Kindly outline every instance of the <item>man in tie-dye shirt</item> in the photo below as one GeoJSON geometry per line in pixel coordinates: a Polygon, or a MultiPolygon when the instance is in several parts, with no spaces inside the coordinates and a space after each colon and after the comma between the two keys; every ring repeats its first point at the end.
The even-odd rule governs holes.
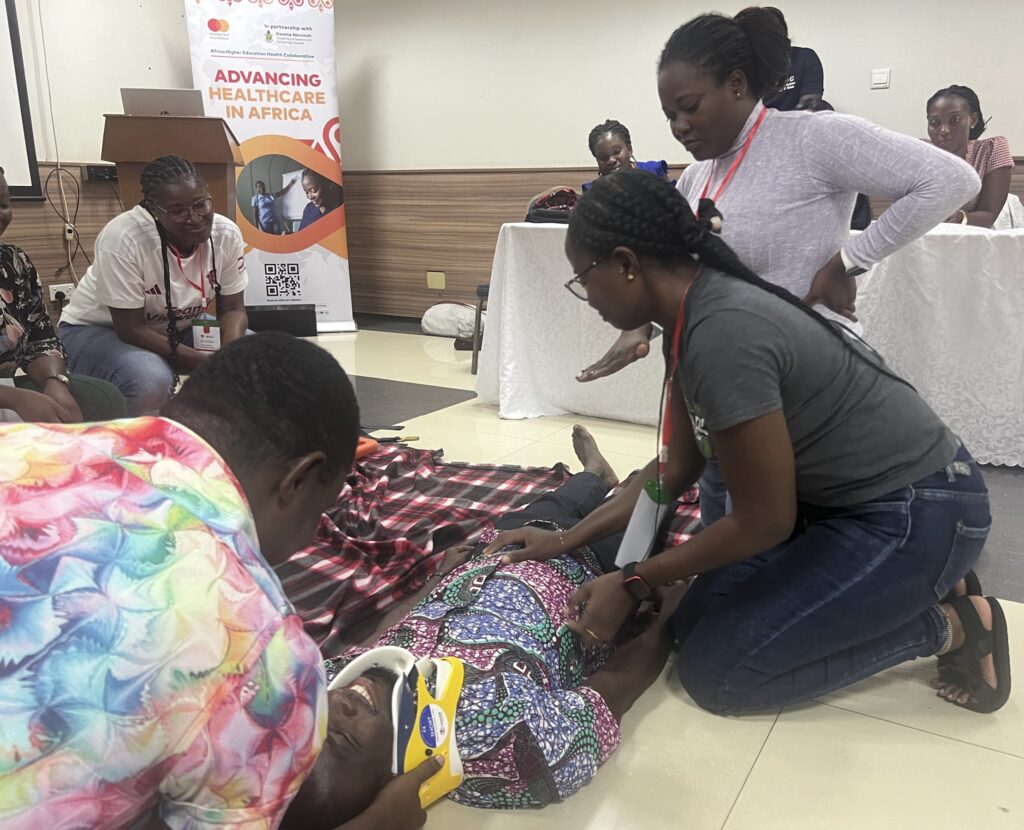
{"type": "Polygon", "coordinates": [[[0,825],[7,830],[119,827],[160,819],[172,827],[274,828],[320,752],[326,726],[325,680],[319,657],[271,568],[310,540],[323,510],[334,501],[351,466],[360,423],[352,387],[339,365],[323,349],[285,335],[261,334],[231,344],[196,371],[160,417],[87,425],[14,424],[0,427],[0,825]]]}

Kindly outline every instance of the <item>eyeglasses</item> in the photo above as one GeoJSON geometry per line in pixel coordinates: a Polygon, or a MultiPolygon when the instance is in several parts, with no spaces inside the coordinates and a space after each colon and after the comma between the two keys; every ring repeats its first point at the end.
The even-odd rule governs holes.
{"type": "Polygon", "coordinates": [[[565,288],[576,297],[584,301],[588,301],[588,294],[585,277],[589,272],[609,258],[611,254],[608,254],[596,260],[564,284],[565,288]]]}
{"type": "Polygon", "coordinates": [[[193,213],[200,217],[205,217],[210,215],[213,211],[214,205],[212,197],[208,196],[192,202],[192,205],[185,207],[175,207],[170,209],[166,209],[156,205],[152,206],[164,214],[172,223],[181,224],[187,222],[193,213]]]}

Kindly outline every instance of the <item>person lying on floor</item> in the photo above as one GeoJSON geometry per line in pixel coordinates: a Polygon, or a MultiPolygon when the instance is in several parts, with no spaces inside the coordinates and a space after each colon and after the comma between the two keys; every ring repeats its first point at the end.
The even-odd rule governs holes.
{"type": "MultiPolygon", "coordinates": [[[[665,666],[671,643],[666,627],[656,622],[620,647],[586,648],[574,623],[562,624],[566,605],[577,590],[612,567],[621,537],[616,535],[547,562],[502,563],[500,556],[482,557],[480,545],[423,594],[410,612],[396,610],[401,619],[372,642],[374,649],[358,648],[327,662],[329,713],[328,736],[320,757],[285,818],[284,828],[332,827],[362,810],[402,767],[407,756],[402,746],[405,724],[429,722],[429,729],[413,730],[410,746],[421,738],[428,749],[419,758],[445,752],[443,737],[452,724],[457,748],[449,745],[441,784],[453,766],[462,773],[448,780],[454,802],[485,808],[537,808],[569,797],[590,781],[619,743],[621,718],[665,666]],[[454,680],[444,684],[439,674],[430,693],[438,703],[416,693],[414,710],[393,709],[397,685],[400,698],[411,661],[419,661],[419,672],[447,664],[444,658],[456,658],[457,672],[464,672],[460,693],[454,680]]],[[[576,427],[573,443],[586,470],[527,506],[498,520],[500,530],[535,524],[558,532],[569,528],[601,504],[617,480],[586,429],[576,427]]],[[[465,547],[448,551],[457,563],[465,554],[465,547]]],[[[666,619],[674,598],[664,600],[662,614],[666,619]]],[[[440,797],[447,788],[440,786],[430,798],[440,797]]]]}

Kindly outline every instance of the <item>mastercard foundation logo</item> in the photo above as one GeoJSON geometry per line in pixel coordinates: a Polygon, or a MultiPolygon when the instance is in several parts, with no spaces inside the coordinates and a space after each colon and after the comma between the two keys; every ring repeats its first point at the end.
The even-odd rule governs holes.
{"type": "Polygon", "coordinates": [[[227,20],[223,19],[216,19],[212,18],[208,20],[208,27],[211,32],[225,33],[229,31],[229,24],[227,20]]]}

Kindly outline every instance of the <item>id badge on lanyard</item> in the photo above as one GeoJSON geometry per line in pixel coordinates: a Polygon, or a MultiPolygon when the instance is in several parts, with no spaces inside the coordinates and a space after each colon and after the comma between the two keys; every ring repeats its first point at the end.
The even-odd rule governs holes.
{"type": "MultiPolygon", "coordinates": [[[[221,348],[221,322],[206,311],[207,306],[206,291],[206,271],[204,263],[200,259],[199,285],[189,279],[185,273],[181,257],[175,251],[180,271],[184,280],[190,285],[201,293],[203,311],[192,321],[193,347],[196,351],[215,352],[221,348]]],[[[211,241],[211,257],[214,257],[212,239],[211,241]]]]}
{"type": "Polygon", "coordinates": [[[622,568],[630,562],[638,562],[647,559],[651,554],[664,521],[668,515],[671,503],[654,480],[647,480],[642,490],[632,513],[615,560],[616,567],[622,568]]]}
{"type": "Polygon", "coordinates": [[[680,342],[685,320],[685,303],[696,276],[684,291],[677,314],[671,350],[672,362],[665,383],[665,406],[662,417],[661,443],[659,448],[657,480],[649,479],[645,482],[633,510],[614,562],[620,568],[631,562],[643,561],[651,555],[674,500],[664,490],[663,483],[672,433],[671,410],[672,387],[678,367],[680,342]]]}
{"type": "Polygon", "coordinates": [[[221,324],[219,320],[208,314],[204,314],[192,320],[193,348],[199,351],[210,352],[217,352],[221,346],[221,324]]]}

